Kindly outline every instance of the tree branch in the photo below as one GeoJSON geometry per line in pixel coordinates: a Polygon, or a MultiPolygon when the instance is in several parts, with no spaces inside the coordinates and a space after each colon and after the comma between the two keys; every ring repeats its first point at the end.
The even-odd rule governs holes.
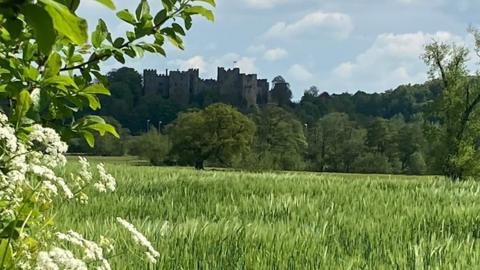
{"type": "MultiPolygon", "coordinates": [[[[65,71],[69,71],[77,69],[80,69],[86,66],[97,62],[108,56],[107,54],[100,55],[93,53],[90,57],[88,61],[69,67],[65,67],[61,69],[60,68],[60,72],[65,71]]],[[[157,24],[153,27],[151,35],[156,33],[162,25],[179,14],[186,6],[190,1],[190,0],[181,4],[177,10],[157,24]]],[[[127,47],[131,45],[131,43],[143,37],[141,37],[134,40],[126,42],[119,47],[119,49],[122,49],[127,47]]]]}

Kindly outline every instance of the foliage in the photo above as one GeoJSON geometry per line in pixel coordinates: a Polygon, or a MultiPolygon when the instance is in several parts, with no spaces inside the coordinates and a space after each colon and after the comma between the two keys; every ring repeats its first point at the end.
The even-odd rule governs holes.
{"type": "Polygon", "coordinates": [[[122,127],[120,123],[115,119],[111,117],[105,117],[106,121],[113,126],[120,136],[120,138],[117,138],[109,134],[105,134],[104,136],[97,134],[94,135],[95,143],[95,147],[91,147],[80,138],[74,138],[69,141],[69,153],[82,153],[90,155],[103,156],[121,156],[129,153],[129,148],[128,142],[130,138],[130,131],[122,127]]]}
{"type": "Polygon", "coordinates": [[[303,131],[303,126],[292,114],[277,106],[268,106],[257,113],[253,115],[253,119],[257,126],[257,130],[255,135],[254,146],[251,153],[243,166],[248,168],[255,169],[284,170],[300,170],[304,168],[304,153],[306,146],[306,140],[303,131]]]}
{"type": "Polygon", "coordinates": [[[248,151],[252,143],[255,130],[255,125],[245,116],[229,105],[219,103],[211,105],[204,110],[192,112],[182,113],[175,122],[169,132],[172,144],[172,153],[179,157],[179,162],[194,165],[198,169],[204,169],[204,162],[210,159],[217,161],[224,165],[228,165],[232,162],[233,158],[248,151]]]}
{"type": "Polygon", "coordinates": [[[314,126],[310,126],[309,131],[309,154],[312,169],[319,171],[344,171],[349,172],[352,168],[352,164],[363,151],[365,142],[365,131],[354,127],[354,123],[350,121],[348,115],[341,113],[331,113],[320,119],[314,126]]]}
{"type": "Polygon", "coordinates": [[[135,136],[130,139],[128,143],[129,154],[141,157],[147,159],[151,164],[156,165],[160,165],[164,163],[166,157],[169,152],[169,144],[167,136],[161,134],[155,129],[151,129],[150,131],[139,136],[135,136]]]}
{"type": "MultiPolygon", "coordinates": [[[[117,17],[127,23],[132,30],[125,33],[125,37],[112,37],[104,21],[100,19],[97,26],[90,36],[92,44],[87,44],[88,39],[87,24],[85,20],[75,15],[80,0],[41,0],[39,1],[9,1],[1,4],[0,13],[0,78],[2,82],[0,88],[3,99],[12,100],[13,106],[6,107],[17,127],[28,126],[28,119],[59,129],[64,137],[83,136],[91,146],[94,142],[92,132],[109,133],[118,136],[112,126],[105,123],[101,118],[87,116],[78,120],[74,116],[75,112],[88,108],[95,110],[101,108],[98,95],[110,95],[106,78],[101,75],[99,63],[113,58],[121,63],[125,63],[125,56],[134,57],[142,57],[145,52],[164,54],[165,39],[177,47],[183,48],[183,37],[192,24],[192,16],[201,15],[213,21],[213,14],[201,3],[208,3],[214,5],[215,1],[187,0],[163,0],[163,9],[152,15],[147,0],[141,0],[134,16],[127,10],[122,10],[117,13],[117,17]],[[185,23],[182,27],[178,22],[180,19],[185,23]]],[[[109,1],[100,1],[110,7],[114,5],[109,1]]]]}
{"type": "MultiPolygon", "coordinates": [[[[442,167],[443,174],[453,179],[463,179],[469,176],[478,176],[480,168],[477,161],[479,157],[478,144],[478,137],[480,120],[479,115],[480,93],[479,80],[478,76],[470,76],[467,66],[469,51],[464,47],[437,42],[434,42],[426,46],[426,50],[423,58],[430,68],[430,75],[434,78],[439,77],[443,85],[443,91],[437,105],[438,109],[435,115],[440,123],[441,127],[439,131],[440,140],[444,148],[444,150],[441,156],[444,160],[442,167]]],[[[480,33],[476,30],[472,30],[473,35],[476,40],[476,45],[475,50],[480,52],[480,33]]]]}
{"type": "MultiPolygon", "coordinates": [[[[89,35],[87,21],[75,14],[81,0],[23,0],[19,1],[0,1],[0,95],[3,112],[0,116],[0,269],[111,269],[106,256],[114,256],[108,240],[103,239],[99,245],[72,231],[66,233],[56,232],[54,225],[57,203],[66,203],[60,199],[75,200],[86,204],[86,189],[91,185],[101,193],[114,191],[116,187],[115,179],[106,172],[102,164],[97,165],[98,181],[93,179],[89,163],[82,158],[80,171],[69,175],[63,175],[67,145],[60,140],[59,131],[64,139],[82,136],[91,147],[95,142],[94,133],[109,134],[118,137],[117,131],[101,117],[93,115],[84,115],[79,112],[87,108],[97,110],[101,107],[99,95],[110,95],[106,78],[100,72],[100,63],[113,58],[120,63],[125,63],[125,57],[142,57],[145,51],[165,55],[164,47],[166,38],[176,47],[183,48],[183,37],[192,24],[192,17],[198,15],[213,21],[213,13],[207,7],[216,5],[214,0],[162,0],[163,8],[156,13],[152,14],[147,0],[141,0],[134,15],[127,10],[118,11],[117,16],[131,27],[124,37],[113,37],[102,18],[93,32],[89,35]]],[[[118,219],[119,224],[132,234],[134,240],[145,253],[148,263],[155,263],[159,255],[144,236],[125,220],[118,219]]],[[[110,9],[116,9],[112,0],[96,0],[110,9]]]]}
{"type": "MultiPolygon", "coordinates": [[[[84,234],[99,238],[99,232],[108,232],[108,238],[122,239],[125,233],[113,225],[117,215],[128,216],[133,220],[144,220],[142,229],[160,250],[159,265],[161,269],[387,269],[476,269],[480,262],[480,240],[478,236],[478,216],[480,183],[471,181],[453,184],[438,177],[423,177],[301,173],[255,173],[224,171],[196,171],[191,169],[126,166],[122,164],[107,167],[119,181],[118,192],[97,198],[86,207],[79,209],[71,205],[65,205],[59,215],[65,228],[72,228],[84,234]],[[79,220],[89,219],[88,226],[79,220]]],[[[112,269],[145,269],[145,265],[127,256],[112,257],[112,269]]],[[[118,250],[127,252],[128,248],[118,241],[118,250]]]]}

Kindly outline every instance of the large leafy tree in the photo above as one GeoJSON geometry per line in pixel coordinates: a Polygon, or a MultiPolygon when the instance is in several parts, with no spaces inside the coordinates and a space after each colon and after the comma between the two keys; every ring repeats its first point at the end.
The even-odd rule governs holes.
{"type": "MultiPolygon", "coordinates": [[[[215,0],[162,0],[163,8],[153,14],[147,0],[142,0],[133,14],[128,10],[117,11],[117,17],[131,28],[123,36],[114,37],[109,31],[105,22],[100,18],[94,31],[89,35],[87,21],[75,14],[81,0],[5,0],[0,2],[0,94],[5,101],[1,106],[12,118],[18,128],[27,127],[34,121],[57,128],[64,137],[83,136],[91,146],[94,142],[94,136],[91,132],[110,133],[117,136],[115,129],[101,118],[94,116],[85,116],[79,119],[75,116],[78,111],[87,108],[97,110],[101,107],[98,95],[110,95],[107,78],[101,74],[100,63],[112,58],[121,63],[125,63],[125,57],[141,57],[147,52],[165,55],[165,40],[169,42],[180,49],[184,48],[183,37],[192,25],[192,16],[199,15],[213,21],[213,13],[206,7],[215,5],[215,0]]],[[[112,0],[96,0],[110,9],[116,9],[112,0]]]]}
{"type": "Polygon", "coordinates": [[[204,169],[204,163],[208,160],[215,160],[225,165],[229,165],[235,157],[244,153],[249,149],[252,143],[255,131],[255,127],[254,123],[231,106],[219,103],[212,105],[201,111],[182,113],[174,123],[169,133],[172,143],[172,154],[178,156],[181,162],[195,165],[195,169],[204,169]]]}
{"type": "Polygon", "coordinates": [[[255,138],[255,155],[254,162],[259,165],[268,166],[270,167],[261,169],[277,169],[286,170],[303,169],[303,161],[305,150],[307,145],[305,136],[303,131],[304,127],[296,118],[293,114],[277,106],[268,106],[257,113],[253,117],[257,125],[257,130],[255,138]]]}
{"type": "MultiPolygon", "coordinates": [[[[435,118],[439,120],[438,130],[437,133],[442,146],[442,150],[438,158],[442,159],[442,169],[444,174],[454,179],[464,179],[465,177],[478,175],[479,171],[478,161],[479,157],[478,143],[480,128],[480,113],[479,109],[480,99],[480,87],[478,74],[472,77],[467,67],[469,52],[465,47],[438,42],[434,42],[427,45],[423,58],[430,68],[430,74],[432,78],[441,80],[443,86],[443,90],[438,101],[435,118]]],[[[475,48],[478,56],[480,52],[480,33],[473,29],[472,32],[477,44],[475,48]]]]}

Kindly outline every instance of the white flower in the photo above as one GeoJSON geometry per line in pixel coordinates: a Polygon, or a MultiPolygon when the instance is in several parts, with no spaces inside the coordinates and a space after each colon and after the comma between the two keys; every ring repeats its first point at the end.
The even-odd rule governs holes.
{"type": "Polygon", "coordinates": [[[79,157],[79,162],[81,167],[79,173],[79,175],[82,181],[83,181],[82,185],[84,185],[88,183],[93,179],[92,174],[90,171],[90,165],[87,159],[83,157],[79,157]]]}
{"type": "Polygon", "coordinates": [[[150,242],[145,236],[141,233],[131,224],[125,220],[119,217],[117,217],[117,222],[120,224],[130,232],[132,237],[134,241],[145,249],[146,249],[145,253],[147,258],[151,263],[155,263],[157,262],[157,258],[161,257],[160,256],[159,252],[155,250],[150,242]]]}
{"type": "Polygon", "coordinates": [[[35,270],[57,270],[61,269],[70,270],[88,270],[86,263],[74,257],[74,255],[70,251],[58,248],[54,248],[49,252],[40,252],[37,258],[37,262],[35,270]]]}
{"type": "Polygon", "coordinates": [[[97,165],[97,169],[99,174],[99,181],[93,185],[100,192],[104,192],[111,191],[111,192],[115,191],[116,187],[116,181],[114,177],[106,172],[105,168],[103,163],[101,163],[97,165]]]}
{"type": "Polygon", "coordinates": [[[85,255],[83,260],[92,261],[100,261],[104,260],[103,253],[103,249],[97,244],[95,242],[84,239],[82,235],[73,231],[70,231],[65,234],[63,233],[58,233],[56,234],[59,239],[69,242],[78,247],[82,248],[85,255]]]}

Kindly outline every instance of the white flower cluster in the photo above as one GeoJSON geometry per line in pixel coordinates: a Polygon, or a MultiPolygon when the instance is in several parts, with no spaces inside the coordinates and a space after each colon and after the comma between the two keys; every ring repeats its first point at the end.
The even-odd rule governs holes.
{"type": "Polygon", "coordinates": [[[99,173],[99,181],[93,185],[100,192],[106,192],[110,191],[111,192],[115,191],[116,187],[116,181],[114,177],[106,172],[105,168],[103,163],[101,163],[97,165],[97,169],[99,173]]]}
{"type": "Polygon", "coordinates": [[[73,231],[70,231],[66,233],[56,233],[57,237],[61,240],[66,241],[76,246],[81,249],[84,255],[83,260],[90,263],[94,262],[98,262],[102,264],[96,269],[101,270],[109,270],[111,269],[110,265],[103,255],[103,249],[95,242],[84,239],[82,235],[73,231]]]}
{"type": "Polygon", "coordinates": [[[88,270],[87,265],[84,261],[76,258],[71,251],[66,250],[59,248],[54,248],[49,252],[39,252],[37,259],[37,263],[34,269],[37,270],[58,270],[62,269],[81,270],[88,270]]]}
{"type": "Polygon", "coordinates": [[[119,217],[117,217],[117,222],[120,224],[130,232],[132,237],[135,242],[145,249],[145,254],[148,260],[152,263],[156,263],[158,258],[160,257],[160,256],[159,252],[155,250],[155,249],[147,238],[141,233],[131,224],[125,220],[119,217]]]}
{"type": "MultiPolygon", "coordinates": [[[[111,266],[104,256],[104,253],[112,253],[114,248],[113,241],[101,236],[100,244],[87,240],[81,235],[72,231],[65,233],[56,233],[57,238],[66,242],[83,256],[77,258],[72,251],[60,248],[53,245],[51,226],[47,226],[51,219],[51,202],[58,198],[70,199],[74,198],[86,204],[88,197],[84,192],[91,185],[100,192],[113,192],[116,188],[116,179],[106,171],[104,164],[98,164],[96,168],[98,172],[98,180],[94,182],[91,166],[85,158],[79,157],[80,170],[66,178],[59,177],[56,172],[66,165],[66,154],[68,147],[54,130],[37,124],[17,132],[9,122],[7,116],[0,112],[0,224],[17,223],[17,219],[23,218],[25,223],[18,225],[22,228],[19,239],[11,239],[12,256],[16,256],[14,269],[57,270],[65,269],[76,270],[84,270],[93,267],[98,270],[110,270],[111,266]],[[33,203],[40,211],[26,218],[22,217],[25,205],[33,203]],[[40,228],[30,229],[32,224],[41,224],[40,228]],[[32,248],[32,239],[41,244],[32,248]],[[43,248],[50,251],[40,251],[43,248]]],[[[119,223],[130,231],[135,242],[140,244],[150,262],[155,263],[159,255],[148,240],[129,223],[119,218],[119,223]]]]}

